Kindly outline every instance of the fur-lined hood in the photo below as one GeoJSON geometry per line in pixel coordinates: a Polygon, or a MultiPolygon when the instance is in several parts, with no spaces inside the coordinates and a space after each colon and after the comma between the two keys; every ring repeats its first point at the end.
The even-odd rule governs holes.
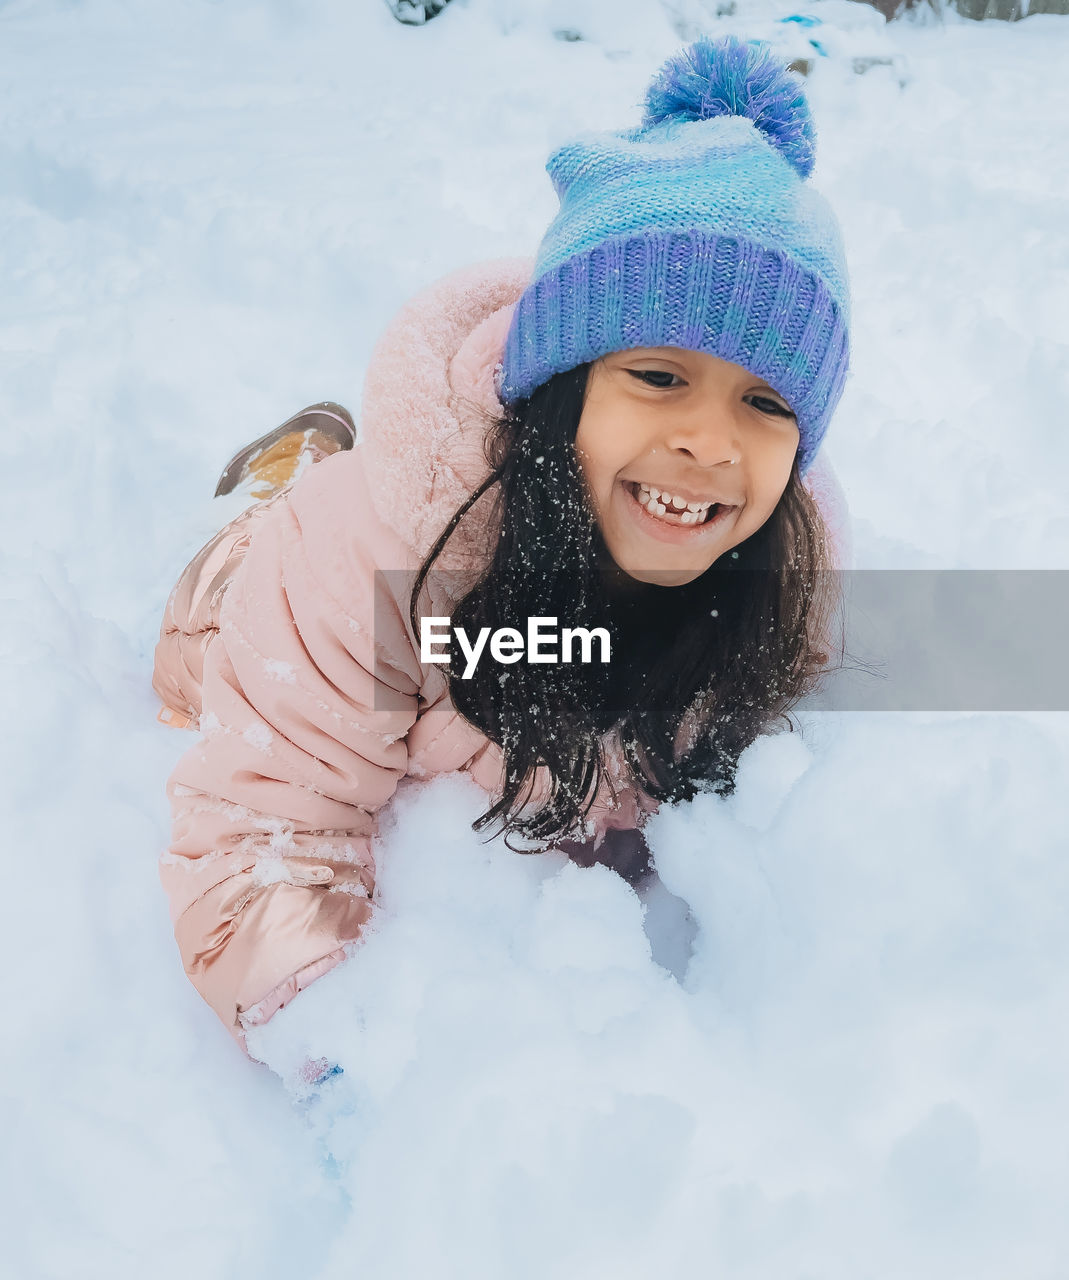
{"type": "MultiPolygon", "coordinates": [[[[513,258],[489,261],[450,274],[409,301],[393,318],[374,349],[365,381],[360,437],[376,513],[422,561],[452,514],[489,473],[483,445],[489,420],[503,413],[494,383],[515,305],[529,281],[534,259],[513,258]]],[[[472,538],[485,545],[485,495],[455,535],[443,566],[477,551],[472,538]]]]}

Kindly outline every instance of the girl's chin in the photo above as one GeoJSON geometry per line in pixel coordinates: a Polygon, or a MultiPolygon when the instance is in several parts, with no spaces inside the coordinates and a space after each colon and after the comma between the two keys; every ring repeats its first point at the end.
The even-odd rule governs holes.
{"type": "Polygon", "coordinates": [[[672,571],[663,569],[623,569],[623,573],[634,582],[649,585],[661,587],[676,587],[683,586],[697,579],[705,571],[705,567],[691,571],[681,570],[672,571]]]}

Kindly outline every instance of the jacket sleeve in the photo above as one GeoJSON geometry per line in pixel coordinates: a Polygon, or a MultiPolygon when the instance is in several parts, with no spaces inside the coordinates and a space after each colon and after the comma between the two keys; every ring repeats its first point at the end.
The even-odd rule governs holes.
{"type": "Polygon", "coordinates": [[[339,537],[336,505],[330,519],[328,460],[310,471],[260,522],[220,609],[220,631],[205,651],[201,739],[181,758],[166,785],[173,819],[171,847],[161,857],[160,870],[185,971],[243,1048],[243,1028],[264,1020],[344,956],[344,944],[358,938],[370,914],[375,872],[372,851],[376,812],[392,795],[407,766],[406,735],[417,717],[420,671],[398,602],[377,600],[373,549],[339,537]]]}

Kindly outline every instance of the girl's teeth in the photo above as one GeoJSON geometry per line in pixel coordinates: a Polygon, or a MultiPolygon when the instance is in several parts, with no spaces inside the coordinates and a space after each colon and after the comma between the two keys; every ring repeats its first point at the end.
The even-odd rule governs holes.
{"type": "Polygon", "coordinates": [[[636,499],[650,512],[659,516],[670,514],[678,518],[679,522],[685,524],[703,523],[712,504],[684,503],[682,499],[674,498],[672,494],[637,483],[636,488],[636,499]]]}

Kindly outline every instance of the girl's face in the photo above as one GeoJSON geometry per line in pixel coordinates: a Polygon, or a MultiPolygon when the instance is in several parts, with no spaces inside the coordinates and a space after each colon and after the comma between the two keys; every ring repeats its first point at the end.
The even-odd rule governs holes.
{"type": "Polygon", "coordinates": [[[797,421],[787,402],[765,382],[742,367],[709,354],[673,347],[630,349],[609,354],[591,365],[575,446],[604,542],[615,564],[633,578],[658,585],[679,586],[700,576],[719,558],[756,532],[770,518],[789,480],[799,440],[797,421]]]}

